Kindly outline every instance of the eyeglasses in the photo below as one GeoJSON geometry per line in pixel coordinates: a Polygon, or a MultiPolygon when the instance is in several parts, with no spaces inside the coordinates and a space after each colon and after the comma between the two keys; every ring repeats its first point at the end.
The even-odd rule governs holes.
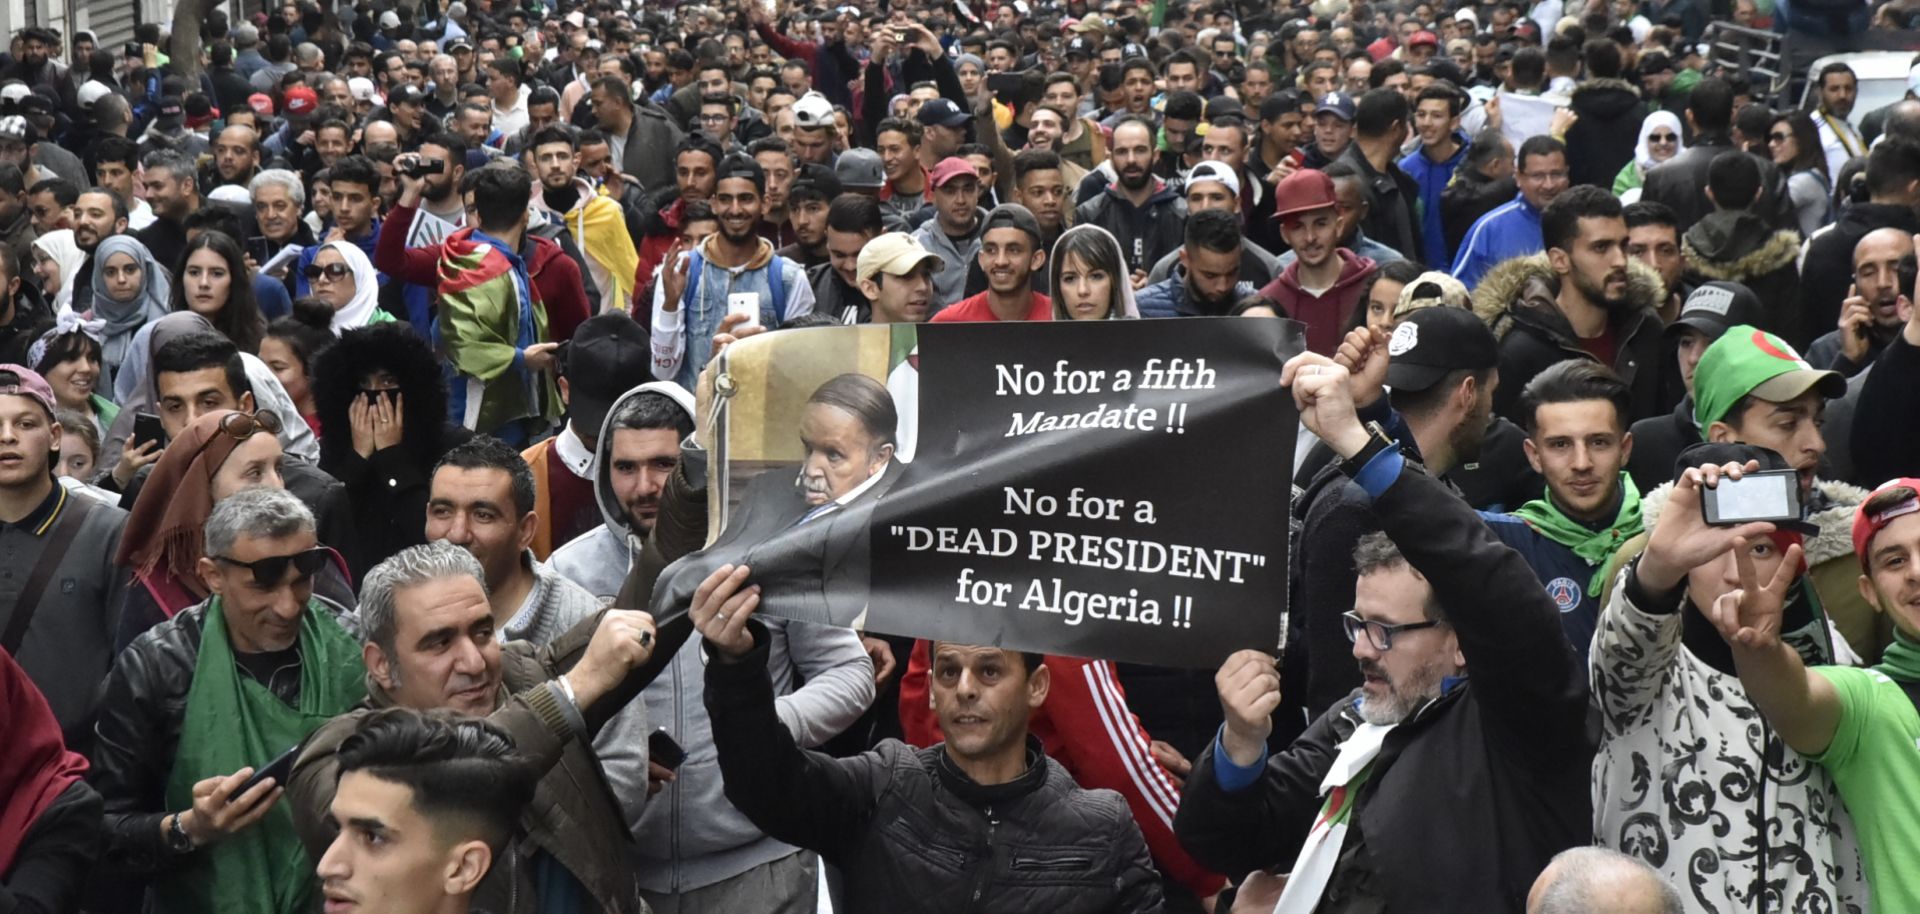
{"type": "Polygon", "coordinates": [[[1653,143],[1665,144],[1677,142],[1678,138],[1676,134],[1666,133],[1658,133],[1649,135],[1648,142],[1653,143]]]}
{"type": "Polygon", "coordinates": [[[1436,627],[1444,623],[1434,620],[1396,625],[1362,619],[1355,611],[1342,614],[1344,632],[1349,641],[1356,643],[1363,630],[1373,648],[1383,652],[1391,650],[1395,637],[1401,633],[1436,627]]]}
{"type": "Polygon", "coordinates": [[[304,274],[308,280],[312,281],[324,276],[332,280],[338,280],[349,275],[351,271],[345,263],[333,263],[324,266],[314,263],[305,267],[304,274]]]}
{"type": "Polygon", "coordinates": [[[1769,143],[1783,143],[1793,140],[1792,133],[1773,133],[1768,136],[1769,143]]]}
{"type": "Polygon", "coordinates": [[[316,574],[329,563],[332,557],[332,551],[324,547],[317,547],[288,555],[270,556],[250,562],[245,562],[225,556],[212,556],[217,563],[248,569],[257,585],[264,587],[277,587],[283,582],[287,568],[291,565],[302,579],[316,574]]]}
{"type": "Polygon", "coordinates": [[[1569,171],[1565,170],[1530,172],[1522,172],[1521,177],[1530,181],[1543,182],[1565,181],[1569,178],[1569,171]]]}
{"type": "Polygon", "coordinates": [[[701,123],[712,124],[719,124],[724,123],[729,119],[729,115],[725,113],[702,113],[698,115],[698,119],[701,123]]]}
{"type": "Polygon", "coordinates": [[[220,431],[238,441],[244,441],[260,431],[277,436],[283,426],[277,414],[263,409],[253,413],[232,412],[220,421],[220,431]]]}

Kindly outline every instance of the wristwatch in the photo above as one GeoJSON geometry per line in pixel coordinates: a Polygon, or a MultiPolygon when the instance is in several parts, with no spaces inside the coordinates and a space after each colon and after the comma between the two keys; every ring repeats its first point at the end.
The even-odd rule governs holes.
{"type": "Polygon", "coordinates": [[[175,813],[172,818],[166,833],[166,841],[168,849],[175,853],[182,854],[190,853],[196,849],[193,840],[185,831],[182,824],[184,813],[175,813]]]}
{"type": "Polygon", "coordinates": [[[1383,451],[1397,446],[1397,442],[1387,435],[1378,422],[1368,422],[1365,426],[1369,434],[1369,441],[1361,450],[1351,457],[1340,461],[1340,471],[1350,479],[1356,477],[1365,466],[1376,456],[1383,451]]]}

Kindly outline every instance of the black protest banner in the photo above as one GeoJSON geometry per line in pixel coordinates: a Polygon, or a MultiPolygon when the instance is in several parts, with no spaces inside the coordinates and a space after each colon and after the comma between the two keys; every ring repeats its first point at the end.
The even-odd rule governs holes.
{"type": "Polygon", "coordinates": [[[893,634],[1169,666],[1214,667],[1235,649],[1276,647],[1286,600],[1287,515],[1297,414],[1277,379],[1284,359],[1303,350],[1298,324],[1269,318],[1196,318],[1175,320],[839,327],[768,333],[735,344],[713,365],[722,418],[711,437],[711,511],[719,529],[708,547],[666,568],[654,588],[653,612],[662,619],[687,609],[700,582],[725,564],[747,564],[760,591],[760,614],[893,634]]]}
{"type": "Polygon", "coordinates": [[[1302,348],[1297,325],[1277,320],[1221,318],[1060,324],[959,324],[922,327],[918,351],[920,413],[914,461],[875,509],[871,532],[872,572],[867,627],[874,631],[1035,651],[1172,666],[1214,667],[1237,648],[1274,648],[1286,599],[1287,512],[1297,416],[1289,394],[1277,385],[1281,364],[1302,348]]]}

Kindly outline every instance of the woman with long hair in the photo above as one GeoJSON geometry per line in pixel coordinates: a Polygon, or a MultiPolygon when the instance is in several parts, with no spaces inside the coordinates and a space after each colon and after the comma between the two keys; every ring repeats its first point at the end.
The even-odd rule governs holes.
{"type": "Polygon", "coordinates": [[[86,254],[77,247],[72,230],[62,229],[37,237],[32,244],[33,262],[30,266],[42,292],[56,315],[71,310],[74,282],[74,278],[85,261],[86,254]]]}
{"type": "Polygon", "coordinates": [[[255,300],[251,274],[239,244],[223,232],[204,231],[188,243],[173,296],[172,311],[190,310],[204,317],[243,352],[258,354],[267,325],[255,300]]]}
{"type": "Polygon", "coordinates": [[[94,300],[90,318],[103,322],[103,375],[110,378],[118,371],[128,352],[136,333],[147,324],[170,313],[171,291],[170,276],[145,245],[131,235],[115,235],[102,240],[95,251],[92,284],[94,300]]]}
{"type": "Polygon", "coordinates": [[[318,356],[336,341],[330,327],[333,311],[326,301],[310,296],[293,301],[292,314],[268,324],[267,335],[260,347],[260,357],[279,380],[300,413],[317,437],[321,432],[312,387],[313,372],[318,356]]]}
{"type": "Polygon", "coordinates": [[[332,241],[322,246],[304,272],[313,296],[326,300],[334,309],[332,328],[337,337],[350,330],[376,323],[393,322],[395,318],[379,307],[379,275],[364,252],[357,245],[344,241],[332,241]]]}
{"type": "Polygon", "coordinates": [[[1787,178],[1789,197],[1793,205],[1799,231],[1803,237],[1809,237],[1829,221],[1832,182],[1822,144],[1811,118],[1803,111],[1783,111],[1776,113],[1769,127],[1767,146],[1772,160],[1787,178]]]}
{"type": "Polygon", "coordinates": [[[357,576],[402,549],[425,542],[423,524],[433,467],[449,449],[471,436],[471,431],[447,421],[447,396],[438,361],[429,345],[404,325],[393,323],[348,330],[315,361],[312,390],[322,434],[319,467],[345,485],[352,510],[355,546],[346,558],[357,576]]]}
{"type": "Polygon", "coordinates": [[[121,408],[99,392],[102,379],[102,336],[104,329],[99,322],[84,321],[75,312],[67,311],[58,316],[55,325],[44,333],[28,350],[28,365],[49,382],[60,408],[81,412],[93,419],[98,431],[103,433],[114,421],[121,408]]]}
{"type": "Polygon", "coordinates": [[[1053,290],[1054,320],[1085,320],[1137,318],[1139,314],[1122,248],[1112,234],[1095,225],[1080,225],[1068,229],[1057,240],[1049,259],[1049,288],[1053,290]]]}
{"type": "Polygon", "coordinates": [[[1633,159],[1626,163],[1616,177],[1612,190],[1625,203],[1637,202],[1647,172],[1685,151],[1684,135],[1679,117],[1673,113],[1664,110],[1650,113],[1642,123],[1633,159]]]}

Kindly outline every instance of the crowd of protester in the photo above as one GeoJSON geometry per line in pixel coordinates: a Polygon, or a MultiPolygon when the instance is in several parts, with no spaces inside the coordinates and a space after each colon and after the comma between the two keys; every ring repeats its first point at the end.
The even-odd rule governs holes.
{"type": "MultiPolygon", "coordinates": [[[[1860,112],[1861,77],[1843,62],[1813,72],[1801,107],[1765,78],[1703,57],[1707,22],[1835,35],[1906,24],[1898,4],[1756,0],[1315,0],[1311,5],[1173,0],[575,2],[304,0],[138,29],[124,48],[31,26],[0,57],[0,911],[122,913],[940,911],[1920,912],[1920,710],[1920,64],[1901,99],[1860,112]],[[655,583],[708,539],[709,362],[745,335],[835,325],[1194,318],[1296,320],[1306,348],[1279,373],[1300,414],[1290,501],[1236,506],[1292,520],[1286,579],[1284,651],[1244,644],[1216,670],[1182,671],[808,624],[762,615],[752,567],[675,578],[673,614],[653,617],[655,583]],[[1785,477],[1786,506],[1766,522],[1708,522],[1721,486],[1785,477]]],[[[852,373],[821,386],[802,408],[804,523],[880,479],[899,449],[901,417],[879,383],[852,373]]]]}

